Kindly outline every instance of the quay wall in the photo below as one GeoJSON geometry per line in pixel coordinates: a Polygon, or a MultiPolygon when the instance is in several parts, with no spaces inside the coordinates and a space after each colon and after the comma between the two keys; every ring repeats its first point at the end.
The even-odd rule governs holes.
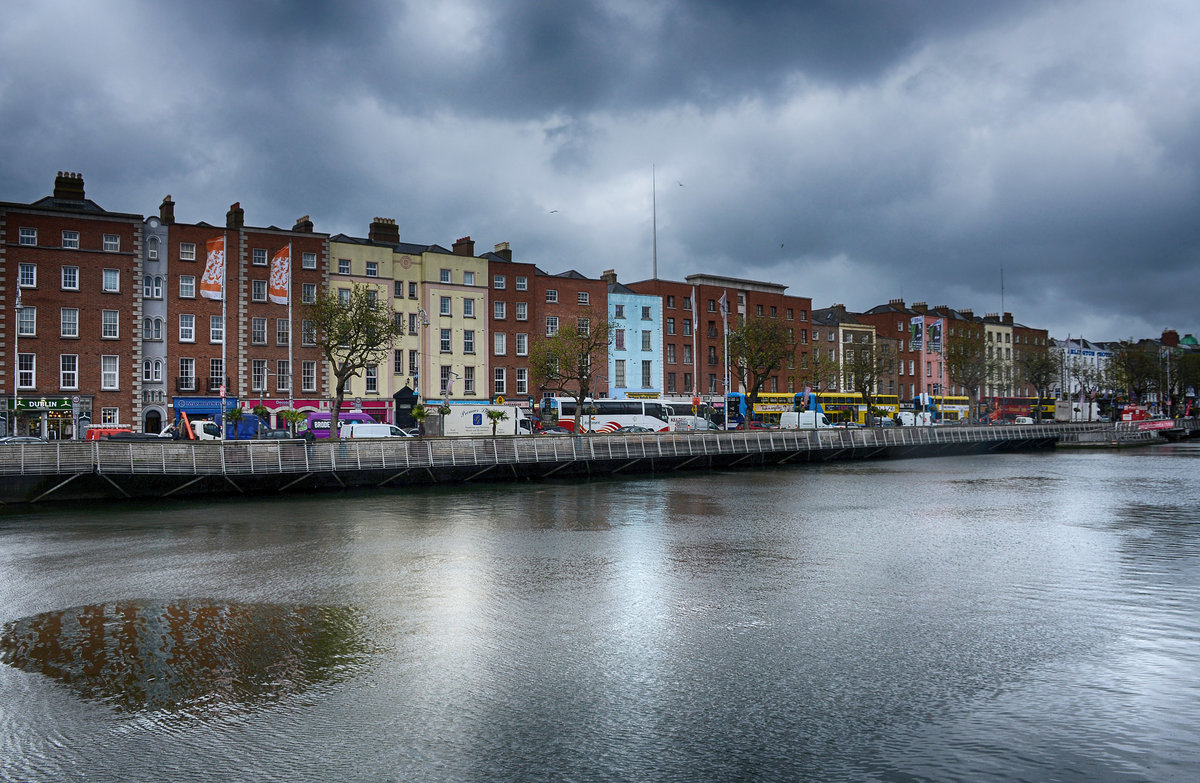
{"type": "Polygon", "coordinates": [[[485,481],[517,481],[671,473],[684,470],[749,469],[816,461],[901,458],[1050,449],[1061,436],[1113,425],[1056,424],[988,427],[958,426],[650,434],[646,435],[516,436],[489,438],[405,438],[316,442],[276,440],[210,442],[96,441],[4,446],[0,450],[0,502],[7,506],[51,502],[204,496],[251,496],[375,487],[392,488],[485,481]]]}

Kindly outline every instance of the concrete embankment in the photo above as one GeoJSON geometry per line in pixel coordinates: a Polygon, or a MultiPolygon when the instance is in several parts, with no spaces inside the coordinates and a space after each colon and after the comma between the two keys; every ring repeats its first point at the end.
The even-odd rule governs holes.
{"type": "Polygon", "coordinates": [[[978,427],[961,426],[654,434],[644,435],[533,436],[486,438],[408,438],[307,443],[303,441],[262,441],[210,443],[94,441],[12,446],[0,452],[0,503],[17,504],[103,499],[172,498],[201,495],[250,496],[374,487],[398,487],[486,481],[522,481],[620,475],[667,474],[683,470],[748,469],[816,461],[923,457],[982,452],[1048,449],[1069,429],[1088,429],[1083,425],[1038,425],[1030,426],[978,427]]]}

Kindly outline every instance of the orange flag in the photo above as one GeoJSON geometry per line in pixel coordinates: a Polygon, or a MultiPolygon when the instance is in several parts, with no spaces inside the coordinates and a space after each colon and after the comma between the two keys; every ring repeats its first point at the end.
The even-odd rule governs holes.
{"type": "Polygon", "coordinates": [[[206,242],[207,256],[205,271],[200,283],[200,295],[205,298],[217,300],[222,300],[225,274],[225,236],[217,237],[206,242]]]}
{"type": "Polygon", "coordinates": [[[272,256],[269,277],[269,298],[272,303],[287,305],[289,302],[290,288],[291,244],[289,243],[272,256]]]}

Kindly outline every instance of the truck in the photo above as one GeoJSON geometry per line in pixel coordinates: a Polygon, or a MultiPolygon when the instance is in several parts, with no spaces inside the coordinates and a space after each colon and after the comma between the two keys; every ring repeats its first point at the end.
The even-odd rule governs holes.
{"type": "Polygon", "coordinates": [[[931,413],[927,411],[900,411],[893,417],[896,424],[902,426],[931,426],[933,423],[933,417],[931,413]]]}
{"type": "Polygon", "coordinates": [[[805,411],[785,411],[780,414],[779,429],[802,429],[829,428],[834,426],[823,413],[811,410],[805,411]]]}
{"type": "MultiPolygon", "coordinates": [[[[331,412],[313,412],[308,414],[305,421],[301,422],[297,430],[297,436],[309,440],[319,439],[323,440],[330,438],[331,412]]],[[[368,423],[378,423],[372,416],[360,411],[342,411],[338,418],[340,430],[344,424],[355,422],[368,423]]]]}
{"type": "Polygon", "coordinates": [[[189,438],[182,419],[178,419],[158,433],[160,437],[182,440],[220,440],[220,429],[214,421],[207,419],[191,419],[189,422],[193,438],[189,438]]]}
{"type": "Polygon", "coordinates": [[[492,421],[487,415],[487,411],[502,411],[507,417],[496,424],[495,435],[509,435],[530,434],[531,424],[528,416],[522,407],[507,405],[481,405],[461,405],[451,406],[450,413],[444,416],[432,415],[426,419],[426,426],[441,418],[444,436],[462,436],[491,437],[493,433],[492,421]]]}

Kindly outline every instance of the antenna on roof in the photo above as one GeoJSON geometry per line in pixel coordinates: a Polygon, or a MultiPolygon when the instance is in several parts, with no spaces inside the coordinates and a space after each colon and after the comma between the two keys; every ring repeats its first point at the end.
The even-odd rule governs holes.
{"type": "Polygon", "coordinates": [[[656,190],[655,167],[652,163],[652,221],[653,225],[652,248],[653,279],[657,280],[657,233],[656,210],[656,190]]]}
{"type": "Polygon", "coordinates": [[[1001,304],[1000,312],[1002,314],[1006,312],[1005,308],[1004,293],[1004,274],[1003,265],[1000,268],[1000,282],[1001,304]]]}

